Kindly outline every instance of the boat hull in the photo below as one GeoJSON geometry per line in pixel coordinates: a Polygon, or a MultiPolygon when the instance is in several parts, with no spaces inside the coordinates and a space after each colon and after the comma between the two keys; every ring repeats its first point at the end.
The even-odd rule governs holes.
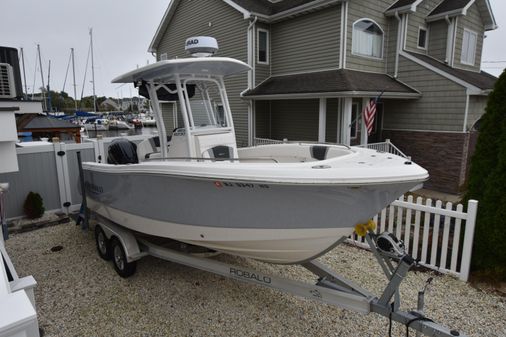
{"type": "Polygon", "coordinates": [[[262,183],[254,182],[180,176],[168,174],[128,173],[107,172],[84,169],[87,197],[89,208],[114,222],[133,230],[151,235],[169,238],[233,254],[275,263],[297,263],[318,257],[329,249],[344,236],[352,234],[355,224],[365,222],[387,205],[417,184],[412,182],[360,185],[337,185],[262,183]]]}

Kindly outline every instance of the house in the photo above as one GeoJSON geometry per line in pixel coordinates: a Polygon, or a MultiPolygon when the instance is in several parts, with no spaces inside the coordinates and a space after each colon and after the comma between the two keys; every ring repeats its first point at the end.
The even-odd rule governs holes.
{"type": "MultiPolygon", "coordinates": [[[[190,36],[206,35],[215,37],[220,45],[219,55],[231,57],[247,62],[253,69],[248,74],[231,78],[227,82],[239,146],[253,145],[260,138],[344,143],[350,145],[373,143],[389,139],[417,162],[429,170],[431,177],[426,186],[437,190],[456,193],[464,186],[469,161],[476,135],[473,127],[483,114],[487,96],[494,86],[495,77],[480,71],[480,66],[485,32],[497,28],[488,0],[249,0],[171,0],[149,48],[159,60],[185,57],[184,42],[190,36]],[[373,132],[368,137],[361,119],[361,111],[370,100],[380,95],[373,132]]],[[[162,106],[167,129],[180,126],[181,117],[176,104],[168,102],[162,106]]]]}
{"type": "Polygon", "coordinates": [[[72,123],[68,121],[46,116],[42,114],[30,113],[26,113],[24,114],[16,114],[16,124],[18,133],[22,133],[26,132],[31,133],[33,138],[39,139],[46,138],[51,139],[55,137],[59,138],[62,141],[70,141],[80,143],[81,141],[81,136],[80,132],[81,126],[72,123]]]}

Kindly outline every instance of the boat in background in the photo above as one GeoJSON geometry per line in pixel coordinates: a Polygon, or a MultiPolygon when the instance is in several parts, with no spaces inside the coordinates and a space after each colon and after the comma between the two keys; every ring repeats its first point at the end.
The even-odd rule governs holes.
{"type": "MultiPolygon", "coordinates": [[[[407,158],[375,150],[337,145],[302,143],[289,143],[243,148],[237,146],[233,120],[224,84],[224,77],[250,71],[250,67],[242,61],[221,57],[197,57],[184,59],[164,60],[132,71],[113,80],[113,83],[134,83],[139,86],[139,94],[150,97],[155,115],[159,137],[148,139],[136,145],[125,140],[118,140],[109,147],[107,163],[86,162],[83,166],[88,207],[101,216],[134,231],[175,240],[219,251],[273,263],[292,264],[314,259],[325,253],[354,232],[355,225],[364,223],[401,195],[428,179],[428,172],[407,158]],[[158,100],[178,101],[185,127],[176,129],[168,138],[158,100]]],[[[206,38],[193,39],[188,48],[196,47],[199,53],[210,48],[194,44],[206,38]]]]}
{"type": "Polygon", "coordinates": [[[145,116],[139,121],[141,122],[143,127],[155,127],[157,126],[156,119],[152,116],[145,116]]]}
{"type": "Polygon", "coordinates": [[[134,128],[133,126],[129,124],[125,121],[120,119],[110,119],[108,124],[109,128],[109,130],[129,130],[134,128]]]}
{"type": "Polygon", "coordinates": [[[84,122],[83,126],[86,131],[105,131],[109,130],[109,122],[107,119],[99,118],[89,118],[84,122]]]}

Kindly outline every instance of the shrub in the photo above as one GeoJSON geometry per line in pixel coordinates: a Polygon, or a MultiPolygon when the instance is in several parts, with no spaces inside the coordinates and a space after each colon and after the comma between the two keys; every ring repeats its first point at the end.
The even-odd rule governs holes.
{"type": "Polygon", "coordinates": [[[472,270],[489,275],[500,280],[506,280],[506,103],[506,71],[501,75],[488,99],[486,110],[481,123],[476,150],[471,162],[468,190],[465,199],[478,199],[479,203],[472,257],[472,270]]]}
{"type": "Polygon", "coordinates": [[[25,200],[23,208],[26,215],[29,219],[33,219],[40,218],[44,213],[45,209],[43,203],[42,197],[37,193],[33,192],[29,192],[26,199],[25,200]]]}

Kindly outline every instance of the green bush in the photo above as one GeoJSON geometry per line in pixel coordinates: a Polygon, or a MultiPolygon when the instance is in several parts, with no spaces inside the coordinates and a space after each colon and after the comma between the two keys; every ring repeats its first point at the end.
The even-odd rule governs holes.
{"type": "Polygon", "coordinates": [[[472,256],[472,271],[492,276],[500,280],[506,280],[506,71],[501,75],[488,99],[486,111],[482,119],[475,153],[472,159],[467,193],[465,199],[475,199],[479,201],[478,212],[472,256]]]}
{"type": "Polygon", "coordinates": [[[44,214],[45,210],[43,203],[42,197],[37,193],[33,192],[29,192],[23,206],[25,214],[29,219],[34,219],[39,218],[44,214]]]}

